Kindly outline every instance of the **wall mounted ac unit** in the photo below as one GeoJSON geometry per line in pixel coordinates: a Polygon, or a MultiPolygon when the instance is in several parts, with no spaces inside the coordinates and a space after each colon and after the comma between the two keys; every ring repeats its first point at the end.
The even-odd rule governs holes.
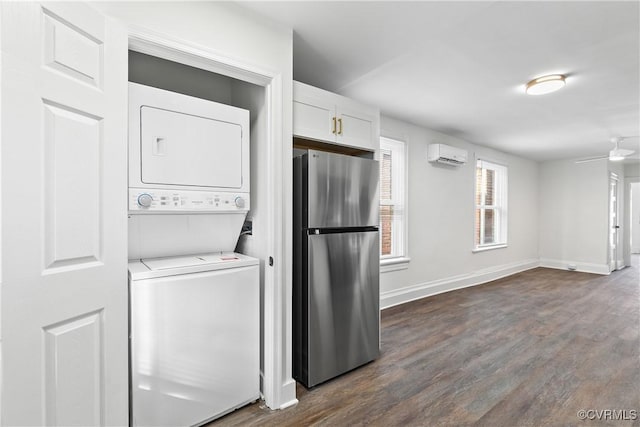
{"type": "Polygon", "coordinates": [[[428,162],[435,162],[457,166],[465,164],[467,162],[468,154],[466,150],[442,144],[430,144],[428,147],[428,162]]]}

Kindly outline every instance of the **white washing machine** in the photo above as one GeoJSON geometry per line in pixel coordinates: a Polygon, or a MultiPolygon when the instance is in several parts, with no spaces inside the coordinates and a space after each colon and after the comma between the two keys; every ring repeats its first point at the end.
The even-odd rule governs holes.
{"type": "Polygon", "coordinates": [[[243,255],[229,252],[136,260],[129,262],[131,390],[131,426],[198,426],[259,398],[259,260],[243,255]]]}
{"type": "Polygon", "coordinates": [[[130,410],[132,426],[187,426],[200,425],[259,398],[259,365],[260,349],[259,260],[233,253],[250,205],[250,112],[242,109],[134,83],[129,83],[129,213],[130,363],[130,410]]]}

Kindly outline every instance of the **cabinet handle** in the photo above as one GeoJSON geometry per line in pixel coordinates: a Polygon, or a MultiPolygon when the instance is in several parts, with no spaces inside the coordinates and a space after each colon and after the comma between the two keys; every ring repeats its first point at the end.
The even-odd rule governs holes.
{"type": "Polygon", "coordinates": [[[343,129],[342,118],[340,118],[336,121],[338,121],[339,128],[338,133],[338,135],[342,135],[343,131],[343,129]]]}
{"type": "Polygon", "coordinates": [[[333,117],[332,120],[332,133],[335,134],[336,134],[336,117],[333,117]]]}

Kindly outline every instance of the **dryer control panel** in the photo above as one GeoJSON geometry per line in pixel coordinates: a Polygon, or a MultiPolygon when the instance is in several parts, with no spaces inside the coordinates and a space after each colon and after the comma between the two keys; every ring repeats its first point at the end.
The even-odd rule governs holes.
{"type": "Polygon", "coordinates": [[[130,214],[156,213],[217,212],[247,212],[250,208],[250,193],[189,191],[183,190],[177,191],[143,188],[129,188],[128,210],[130,214]]]}

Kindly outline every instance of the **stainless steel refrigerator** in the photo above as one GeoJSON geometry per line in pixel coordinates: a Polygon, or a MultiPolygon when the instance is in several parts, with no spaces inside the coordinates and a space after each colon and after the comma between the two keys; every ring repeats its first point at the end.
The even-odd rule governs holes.
{"type": "Polygon", "coordinates": [[[294,227],[293,316],[294,378],[307,387],[312,387],[373,360],[379,356],[379,163],[373,160],[312,150],[305,154],[294,159],[294,227]]]}

